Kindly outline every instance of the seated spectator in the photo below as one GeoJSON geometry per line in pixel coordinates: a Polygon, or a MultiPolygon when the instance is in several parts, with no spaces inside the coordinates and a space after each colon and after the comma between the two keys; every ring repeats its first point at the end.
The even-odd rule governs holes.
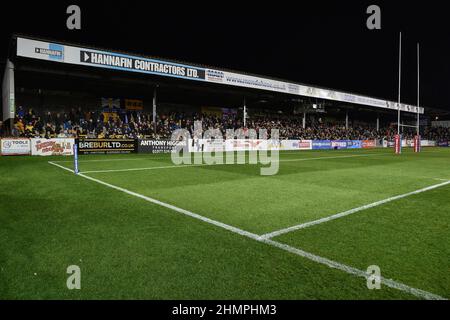
{"type": "MultiPolygon", "coordinates": [[[[174,112],[158,114],[154,123],[152,115],[147,113],[131,112],[105,117],[103,113],[98,111],[91,111],[83,112],[82,108],[72,108],[70,112],[46,113],[42,117],[31,108],[25,113],[23,107],[19,106],[17,110],[16,118],[12,130],[13,135],[29,137],[76,137],[83,136],[93,138],[131,138],[170,139],[173,131],[182,128],[186,129],[193,135],[195,121],[202,120],[203,132],[208,129],[219,129],[224,136],[227,129],[243,129],[243,120],[235,113],[228,113],[223,116],[211,115],[199,113],[174,112]]],[[[335,122],[320,118],[303,129],[302,118],[288,115],[259,113],[251,116],[247,121],[247,129],[253,129],[258,133],[264,128],[269,134],[272,129],[278,129],[281,139],[316,140],[357,140],[380,139],[393,140],[397,128],[385,128],[377,130],[362,123],[354,122],[352,126],[347,129],[343,123],[335,122]]],[[[450,140],[450,128],[423,128],[421,138],[430,140],[445,141],[450,140]]],[[[403,138],[412,139],[416,133],[415,128],[403,128],[403,138]]]]}

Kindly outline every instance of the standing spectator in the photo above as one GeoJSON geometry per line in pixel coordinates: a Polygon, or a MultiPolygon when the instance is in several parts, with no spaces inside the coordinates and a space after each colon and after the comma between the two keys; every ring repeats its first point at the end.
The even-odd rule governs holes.
{"type": "Polygon", "coordinates": [[[19,106],[17,110],[17,117],[19,118],[23,118],[25,115],[25,111],[22,106],[19,106]]]}

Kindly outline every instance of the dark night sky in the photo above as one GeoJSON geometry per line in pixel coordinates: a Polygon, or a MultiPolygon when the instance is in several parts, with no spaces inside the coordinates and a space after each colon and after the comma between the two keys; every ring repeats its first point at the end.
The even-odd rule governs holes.
{"type": "Polygon", "coordinates": [[[12,32],[16,32],[126,51],[151,55],[243,71],[393,100],[397,100],[398,34],[400,30],[404,33],[404,64],[402,102],[416,104],[416,42],[420,42],[422,47],[421,67],[422,102],[424,106],[450,109],[450,30],[444,1],[430,1],[418,3],[411,1],[330,1],[254,2],[242,1],[176,2],[164,5],[154,1],[104,1],[40,2],[17,1],[8,9],[10,20],[1,19],[1,36],[0,59],[4,62],[7,52],[8,38],[12,32]],[[66,27],[66,7],[70,4],[79,4],[82,10],[82,31],[68,31],[66,27]],[[382,31],[371,31],[366,28],[366,7],[371,4],[378,4],[382,11],[382,31]]]}

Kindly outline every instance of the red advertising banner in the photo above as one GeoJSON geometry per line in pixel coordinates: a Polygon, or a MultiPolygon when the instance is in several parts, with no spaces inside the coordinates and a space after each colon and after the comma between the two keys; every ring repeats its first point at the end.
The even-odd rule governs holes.
{"type": "Polygon", "coordinates": [[[363,140],[362,143],[362,148],[366,149],[369,148],[376,148],[376,140],[363,140]]]}

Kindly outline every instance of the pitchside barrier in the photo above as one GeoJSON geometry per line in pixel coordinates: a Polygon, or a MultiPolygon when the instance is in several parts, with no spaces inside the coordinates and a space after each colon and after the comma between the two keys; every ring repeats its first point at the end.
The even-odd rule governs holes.
{"type": "Polygon", "coordinates": [[[76,141],[78,148],[78,154],[122,154],[133,153],[137,152],[137,139],[91,139],[87,138],[85,139],[80,139],[76,141]]]}
{"type": "MultiPolygon", "coordinates": [[[[0,142],[0,154],[4,156],[11,155],[37,155],[41,156],[62,155],[74,155],[73,145],[77,145],[79,154],[104,154],[127,153],[145,153],[149,154],[170,153],[176,145],[180,143],[169,140],[143,139],[88,139],[58,138],[49,139],[3,138],[0,142]]],[[[253,151],[276,150],[282,151],[309,150],[365,149],[381,147],[395,147],[395,141],[385,141],[367,140],[278,140],[238,139],[231,140],[189,139],[188,152],[253,151]]],[[[439,141],[421,140],[417,138],[410,140],[401,139],[401,147],[412,147],[419,151],[423,147],[437,146],[442,147],[449,147],[450,141],[439,141]]]]}
{"type": "Polygon", "coordinates": [[[2,156],[25,155],[30,155],[31,153],[31,144],[30,139],[20,138],[4,138],[6,139],[1,139],[0,144],[0,152],[2,156]]]}
{"type": "Polygon", "coordinates": [[[377,144],[375,140],[278,140],[280,141],[272,140],[244,139],[224,140],[190,139],[188,143],[189,145],[189,152],[202,152],[223,151],[227,152],[240,151],[261,151],[270,150],[287,151],[306,150],[347,149],[376,148],[377,144]]]}
{"type": "Polygon", "coordinates": [[[73,146],[75,143],[75,139],[71,138],[38,139],[34,138],[30,139],[26,138],[3,138],[0,142],[0,151],[1,155],[25,155],[42,156],[65,155],[73,155],[73,146]]]}
{"type": "MultiPolygon", "coordinates": [[[[421,147],[446,147],[450,145],[450,141],[444,141],[438,142],[431,140],[420,140],[420,143],[421,147]]],[[[402,148],[406,147],[410,148],[414,148],[415,144],[414,143],[414,139],[402,139],[402,148]]],[[[395,141],[390,141],[384,140],[382,144],[382,147],[387,148],[394,148],[395,146],[395,141]]]]}

